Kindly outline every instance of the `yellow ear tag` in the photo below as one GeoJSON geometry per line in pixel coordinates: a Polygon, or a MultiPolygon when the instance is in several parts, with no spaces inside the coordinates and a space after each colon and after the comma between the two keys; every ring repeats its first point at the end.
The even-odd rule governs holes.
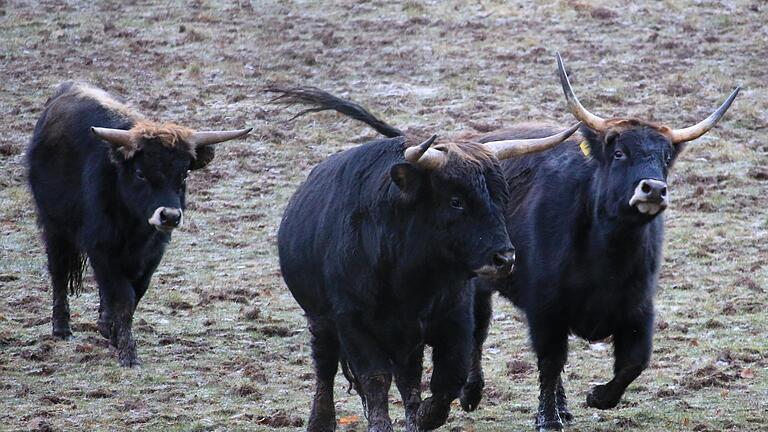
{"type": "Polygon", "coordinates": [[[581,151],[584,155],[586,157],[590,157],[591,155],[591,150],[588,142],[585,140],[586,141],[582,141],[579,145],[581,151]]]}

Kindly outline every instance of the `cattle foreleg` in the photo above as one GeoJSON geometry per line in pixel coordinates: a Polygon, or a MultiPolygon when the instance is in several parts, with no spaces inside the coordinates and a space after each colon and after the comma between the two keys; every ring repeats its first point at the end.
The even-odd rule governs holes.
{"type": "Polygon", "coordinates": [[[471,316],[458,316],[456,320],[437,324],[439,328],[439,334],[430,336],[433,342],[433,362],[434,368],[430,384],[432,396],[426,399],[420,404],[417,416],[419,427],[424,430],[431,430],[437,428],[445,423],[450,412],[450,403],[459,396],[462,388],[467,381],[471,360],[471,354],[473,349],[472,322],[471,316]]]}
{"type": "Polygon", "coordinates": [[[97,326],[99,332],[104,338],[108,339],[113,346],[116,346],[116,340],[114,330],[114,325],[112,315],[102,293],[100,287],[99,298],[100,296],[99,315],[97,326]]]}
{"type": "Polygon", "coordinates": [[[360,382],[363,394],[368,422],[368,432],[393,432],[392,426],[388,411],[388,393],[391,382],[391,374],[385,374],[371,376],[361,379],[360,382]]]}
{"type": "Polygon", "coordinates": [[[360,396],[364,405],[369,424],[368,428],[369,432],[392,432],[391,420],[388,411],[388,391],[391,384],[392,368],[388,355],[379,345],[375,337],[366,329],[365,320],[361,319],[358,314],[344,314],[337,317],[336,324],[340,344],[344,357],[348,363],[361,392],[360,396]]]}
{"type": "Polygon", "coordinates": [[[421,402],[421,380],[423,369],[423,355],[424,347],[422,344],[416,352],[412,353],[405,365],[397,365],[395,375],[396,383],[404,404],[406,421],[406,432],[415,432],[419,430],[417,422],[418,409],[421,402]]]}
{"type": "Polygon", "coordinates": [[[652,332],[653,318],[652,314],[642,322],[624,329],[614,334],[614,348],[615,358],[613,379],[607,383],[593,387],[587,396],[587,405],[594,408],[603,409],[611,409],[617,405],[629,384],[633,382],[649,364],[652,348],[652,332]]]}
{"type": "Polygon", "coordinates": [[[461,406],[465,411],[470,412],[476,410],[481,400],[484,387],[484,377],[482,367],[482,351],[483,345],[487,337],[492,315],[492,291],[478,289],[475,295],[474,313],[475,317],[474,340],[474,346],[472,354],[471,365],[467,382],[462,389],[460,397],[461,406]]]}
{"type": "Polygon", "coordinates": [[[118,349],[118,357],[120,365],[126,367],[131,367],[139,364],[136,352],[136,344],[132,334],[132,324],[133,316],[136,305],[136,297],[132,284],[127,280],[119,276],[119,270],[109,266],[102,256],[89,253],[97,282],[99,286],[102,308],[102,318],[109,316],[112,323],[110,336],[113,344],[118,349]]]}
{"type": "Polygon", "coordinates": [[[310,319],[311,344],[316,376],[316,387],[307,428],[307,432],[333,432],[336,428],[335,410],[333,398],[333,390],[334,378],[338,370],[339,356],[339,345],[335,330],[332,324],[324,321],[310,319]]]}
{"type": "MultiPolygon", "coordinates": [[[[539,322],[529,316],[532,343],[538,358],[539,380],[540,384],[539,405],[536,418],[536,425],[539,431],[557,431],[562,430],[563,424],[559,409],[561,382],[561,374],[567,358],[567,328],[555,322],[539,322]]],[[[562,390],[562,402],[566,399],[562,390]]]]}
{"type": "Polygon", "coordinates": [[[163,255],[159,254],[148,262],[143,272],[132,284],[135,292],[135,305],[137,306],[139,302],[147,291],[152,277],[158,266],[161,260],[163,255]]]}

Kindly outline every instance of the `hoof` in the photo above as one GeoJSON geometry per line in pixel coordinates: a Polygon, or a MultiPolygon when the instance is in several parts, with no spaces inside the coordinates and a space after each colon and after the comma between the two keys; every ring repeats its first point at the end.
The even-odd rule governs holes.
{"type": "Polygon", "coordinates": [[[67,327],[68,328],[64,328],[58,329],[54,328],[52,332],[52,335],[57,338],[66,341],[74,338],[73,334],[69,328],[67,327]]]}
{"type": "Polygon", "coordinates": [[[552,423],[551,425],[539,426],[537,427],[537,431],[540,432],[547,432],[562,431],[563,429],[563,425],[560,421],[560,423],[552,423]]]}
{"type": "Polygon", "coordinates": [[[109,340],[112,339],[113,329],[113,325],[112,321],[106,321],[98,320],[97,323],[97,328],[102,337],[109,340]]]}
{"type": "Polygon", "coordinates": [[[126,358],[121,357],[119,360],[119,365],[122,367],[133,368],[141,365],[141,363],[138,358],[134,356],[134,357],[130,358],[126,357],[126,358]]]}
{"type": "Polygon", "coordinates": [[[588,406],[594,408],[605,410],[614,408],[619,402],[620,398],[610,397],[607,394],[607,389],[606,385],[599,385],[592,388],[592,389],[588,394],[586,400],[588,406]]]}
{"type": "Polygon", "coordinates": [[[122,367],[128,367],[130,368],[141,365],[141,363],[137,356],[135,348],[131,349],[129,348],[123,350],[119,352],[118,357],[119,365],[122,367]]]}
{"type": "Polygon", "coordinates": [[[434,400],[431,396],[420,403],[416,416],[417,422],[417,426],[422,430],[432,430],[437,428],[446,423],[450,410],[450,403],[439,403],[434,401],[434,400]]]}
{"type": "Polygon", "coordinates": [[[545,415],[539,414],[536,418],[535,425],[538,432],[559,431],[563,431],[564,425],[557,413],[554,418],[545,418],[545,415]]]}
{"type": "Polygon", "coordinates": [[[477,409],[482,398],[484,383],[481,379],[481,381],[471,382],[466,383],[462,390],[460,397],[460,402],[462,409],[466,412],[471,412],[477,409]]]}
{"type": "Polygon", "coordinates": [[[334,432],[336,429],[336,423],[335,419],[328,420],[324,420],[310,419],[308,423],[307,430],[309,432],[334,432]]]}
{"type": "Polygon", "coordinates": [[[566,423],[570,423],[572,422],[574,417],[572,413],[569,411],[567,407],[559,407],[558,410],[559,415],[562,421],[566,423]]]}

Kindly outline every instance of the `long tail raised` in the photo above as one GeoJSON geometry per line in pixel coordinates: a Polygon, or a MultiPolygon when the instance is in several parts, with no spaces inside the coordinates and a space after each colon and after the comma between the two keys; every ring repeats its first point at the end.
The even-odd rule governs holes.
{"type": "Polygon", "coordinates": [[[361,106],[353,102],[342,99],[314,87],[303,87],[287,88],[276,86],[269,86],[263,91],[278,94],[272,101],[287,105],[302,104],[312,106],[295,115],[291,120],[308,113],[332,110],[349,117],[367,124],[381,134],[387,137],[405,136],[403,132],[396,128],[377,118],[361,106]]]}

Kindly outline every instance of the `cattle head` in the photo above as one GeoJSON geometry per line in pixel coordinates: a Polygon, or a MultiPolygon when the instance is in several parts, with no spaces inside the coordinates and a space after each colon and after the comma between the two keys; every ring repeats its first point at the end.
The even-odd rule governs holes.
{"type": "Polygon", "coordinates": [[[93,134],[110,144],[110,159],[117,169],[117,178],[118,192],[124,204],[135,217],[145,221],[157,230],[168,233],[182,225],[185,205],[186,179],[188,171],[203,168],[214,158],[214,144],[233,139],[246,135],[251,129],[227,131],[215,131],[199,132],[173,124],[156,124],[141,121],[128,130],[91,127],[93,134]]]}
{"type": "Polygon", "coordinates": [[[632,118],[617,118],[605,119],[591,113],[582,106],[572,90],[561,57],[557,54],[558,72],[569,108],[576,118],[586,126],[582,130],[585,140],[581,145],[584,152],[598,161],[598,166],[596,190],[592,191],[599,202],[599,209],[605,216],[637,218],[640,222],[648,222],[663,211],[669,204],[669,193],[666,181],[669,170],[687,143],[705,134],[718,122],[728,109],[740,90],[736,88],[717,110],[704,120],[693,126],[682,129],[675,129],[654,123],[632,118]]]}
{"type": "Polygon", "coordinates": [[[390,172],[393,182],[399,189],[402,205],[418,208],[415,213],[420,215],[430,238],[425,240],[432,254],[440,254],[440,259],[453,264],[455,269],[467,274],[485,277],[504,277],[512,271],[515,259],[515,249],[511,243],[506,229],[504,209],[509,198],[508,187],[500,167],[499,160],[549,149],[568,138],[578,128],[578,124],[563,132],[546,138],[536,139],[500,141],[485,143],[465,142],[448,142],[435,145],[436,135],[418,145],[406,148],[405,161],[394,165],[390,172]]]}

